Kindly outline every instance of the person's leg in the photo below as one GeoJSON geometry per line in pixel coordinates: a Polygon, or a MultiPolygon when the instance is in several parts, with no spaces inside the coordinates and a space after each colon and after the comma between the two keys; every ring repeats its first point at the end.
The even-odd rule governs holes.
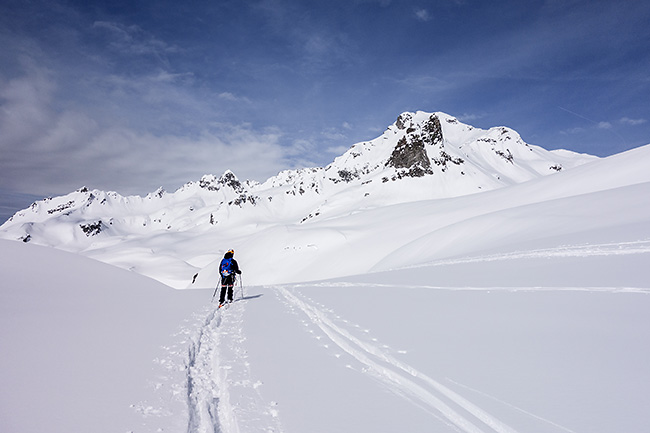
{"type": "Polygon", "coordinates": [[[227,282],[226,279],[222,279],[221,291],[220,292],[219,304],[223,304],[225,302],[227,286],[227,282]]]}
{"type": "Polygon", "coordinates": [[[228,286],[228,301],[232,302],[233,300],[233,293],[235,280],[235,276],[234,275],[230,275],[229,277],[228,275],[228,282],[227,280],[228,286]]]}

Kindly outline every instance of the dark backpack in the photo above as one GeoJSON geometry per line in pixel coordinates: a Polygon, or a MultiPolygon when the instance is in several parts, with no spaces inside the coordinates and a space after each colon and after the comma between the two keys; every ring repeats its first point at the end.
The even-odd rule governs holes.
{"type": "Polygon", "coordinates": [[[222,277],[225,277],[230,275],[233,273],[232,258],[226,258],[221,261],[220,268],[220,273],[222,277]]]}

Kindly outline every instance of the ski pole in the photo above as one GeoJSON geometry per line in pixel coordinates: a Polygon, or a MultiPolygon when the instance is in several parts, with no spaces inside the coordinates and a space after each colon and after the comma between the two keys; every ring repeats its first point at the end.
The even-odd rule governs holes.
{"type": "Polygon", "coordinates": [[[212,303],[216,294],[216,292],[221,284],[221,277],[218,282],[212,297],[211,302],[212,303]]]}
{"type": "Polygon", "coordinates": [[[240,281],[241,297],[242,301],[244,298],[244,294],[243,283],[243,279],[241,275],[241,273],[239,277],[240,281]]]}

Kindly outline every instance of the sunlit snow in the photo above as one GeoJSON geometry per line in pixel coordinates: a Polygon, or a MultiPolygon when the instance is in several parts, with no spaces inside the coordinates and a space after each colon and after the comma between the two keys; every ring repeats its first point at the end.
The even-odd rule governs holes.
{"type": "MultiPolygon", "coordinates": [[[[356,432],[582,432],[589,433],[640,432],[650,430],[650,283],[650,145],[602,159],[565,154],[566,162],[580,158],[580,163],[548,175],[535,175],[468,194],[419,195],[411,189],[418,179],[370,183],[363,176],[350,184],[319,182],[322,195],[306,192],[304,200],[291,201],[289,191],[317,171],[285,173],[262,184],[239,184],[262,205],[218,205],[242,196],[231,189],[208,190],[193,183],[176,192],[128,198],[112,193],[84,191],[36,205],[2,226],[1,260],[0,321],[0,421],[7,432],[356,432]],[[217,279],[216,263],[232,247],[243,272],[234,303],[219,310],[211,300],[217,279]],[[78,225],[101,220],[107,229],[89,237],[78,225]],[[390,199],[401,188],[409,198],[390,199]],[[67,210],[46,212],[74,201],[67,210]],[[381,185],[394,189],[383,194],[381,185]]],[[[444,179],[437,171],[425,182],[444,179]]],[[[469,131],[483,138],[487,131],[469,131]]]]}

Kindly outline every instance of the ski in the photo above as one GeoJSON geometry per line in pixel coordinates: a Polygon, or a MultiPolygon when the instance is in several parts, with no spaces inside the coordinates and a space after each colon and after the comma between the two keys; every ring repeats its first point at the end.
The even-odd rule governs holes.
{"type": "Polygon", "coordinates": [[[217,309],[226,308],[235,301],[234,300],[231,300],[227,301],[223,302],[225,303],[220,303],[217,309]]]}

